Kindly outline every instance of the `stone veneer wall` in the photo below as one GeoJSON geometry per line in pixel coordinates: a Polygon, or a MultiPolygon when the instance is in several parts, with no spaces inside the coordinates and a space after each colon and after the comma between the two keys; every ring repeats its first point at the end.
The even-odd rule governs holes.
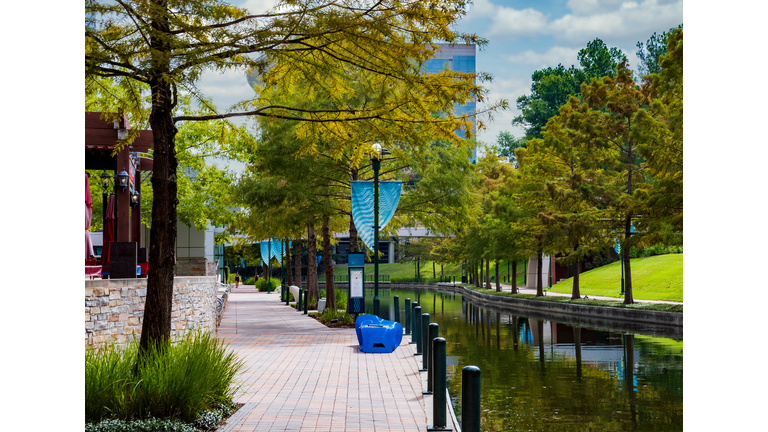
{"type": "MultiPolygon", "coordinates": [[[[142,326],[147,287],[147,279],[110,279],[106,280],[85,280],[85,346],[99,346],[110,341],[121,346],[140,337],[142,326]]],[[[175,338],[188,332],[200,328],[216,333],[216,302],[217,288],[215,276],[202,276],[198,277],[174,277],[171,337],[175,338]]]]}

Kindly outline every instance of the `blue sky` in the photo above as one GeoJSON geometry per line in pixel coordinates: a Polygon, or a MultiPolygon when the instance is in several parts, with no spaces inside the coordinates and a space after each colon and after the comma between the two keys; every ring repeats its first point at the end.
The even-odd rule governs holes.
{"type": "MultiPolygon", "coordinates": [[[[577,63],[576,53],[590,41],[600,37],[609,47],[618,47],[628,56],[632,69],[637,70],[636,42],[645,42],[654,32],[659,33],[683,23],[683,0],[585,0],[521,1],[477,0],[468,10],[467,16],[457,24],[456,31],[475,33],[490,41],[484,50],[477,53],[476,70],[493,73],[494,81],[487,84],[488,101],[509,100],[510,110],[494,114],[494,120],[487,122],[487,130],[478,132],[479,140],[489,144],[494,143],[499,132],[505,130],[521,137],[524,131],[511,125],[512,119],[520,113],[514,103],[519,96],[530,93],[531,75],[535,70],[561,63],[567,67],[577,63]]],[[[222,109],[240,99],[250,91],[242,73],[231,72],[223,75],[207,74],[199,84],[202,90],[214,99],[222,109]]],[[[248,0],[232,3],[256,12],[264,11],[278,3],[273,0],[248,0]]],[[[478,103],[478,110],[484,106],[478,103]]]]}

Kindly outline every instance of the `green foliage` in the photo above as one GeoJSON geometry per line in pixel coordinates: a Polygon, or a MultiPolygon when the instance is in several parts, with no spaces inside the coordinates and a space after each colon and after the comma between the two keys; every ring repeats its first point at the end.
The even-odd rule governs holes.
{"type": "Polygon", "coordinates": [[[103,420],[97,423],[85,423],[85,432],[154,432],[158,431],[171,432],[199,432],[199,429],[192,425],[176,419],[168,419],[148,418],[148,419],[128,421],[124,420],[110,419],[103,420]]]}
{"type": "Polygon", "coordinates": [[[573,65],[567,69],[561,64],[554,68],[550,67],[535,71],[532,75],[531,95],[520,96],[517,100],[517,106],[523,113],[514,119],[512,124],[526,127],[525,139],[542,138],[541,131],[551,117],[557,115],[560,107],[567,102],[570,96],[580,94],[582,83],[589,83],[591,79],[598,79],[605,76],[614,77],[619,63],[626,60],[626,56],[616,47],[608,48],[602,40],[596,39],[588,43],[587,47],[579,51],[577,55],[581,68],[577,68],[573,65]]]}
{"type": "Polygon", "coordinates": [[[209,332],[198,332],[158,349],[154,343],[140,360],[138,356],[138,343],[134,342],[123,348],[111,346],[87,350],[85,354],[85,419],[89,422],[97,422],[103,419],[145,419],[155,416],[193,422],[203,411],[225,404],[230,404],[238,388],[234,382],[245,364],[220,341],[209,332]]]}
{"type": "Polygon", "coordinates": [[[658,36],[655,31],[645,44],[638,41],[636,45],[638,49],[637,56],[641,62],[638,66],[638,73],[641,77],[652,74],[657,74],[662,71],[662,67],[660,63],[661,57],[667,54],[667,50],[668,36],[673,33],[677,28],[682,29],[683,25],[681,23],[678,27],[674,27],[658,36]]]}
{"type": "MultiPolygon", "coordinates": [[[[318,313],[312,313],[311,316],[319,321],[324,324],[331,324],[331,321],[335,320],[342,324],[353,325],[355,321],[355,316],[346,313],[346,304],[343,308],[337,304],[337,310],[334,310],[326,308],[322,314],[318,313]]],[[[337,298],[337,303],[341,299],[337,298]]]]}
{"type": "Polygon", "coordinates": [[[507,131],[501,131],[497,137],[496,143],[493,148],[499,157],[505,157],[517,167],[517,162],[515,158],[515,153],[516,149],[526,147],[526,142],[525,138],[517,138],[507,131]]]}
{"type": "Polygon", "coordinates": [[[255,282],[256,289],[260,292],[267,292],[269,289],[270,284],[271,286],[271,291],[274,291],[280,287],[281,283],[279,279],[273,278],[261,278],[255,282]]]}

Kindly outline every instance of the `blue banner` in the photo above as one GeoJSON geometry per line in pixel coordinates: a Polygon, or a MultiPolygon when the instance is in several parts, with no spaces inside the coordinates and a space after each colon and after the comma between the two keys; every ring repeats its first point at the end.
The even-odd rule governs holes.
{"type": "MultiPolygon", "coordinates": [[[[360,237],[365,245],[372,251],[374,247],[374,193],[372,181],[351,181],[351,203],[353,221],[360,237]]],[[[402,181],[381,181],[379,184],[379,230],[383,229],[394,216],[400,197],[402,189],[402,181]]]]}
{"type": "MultiPolygon", "coordinates": [[[[261,257],[263,261],[268,263],[270,258],[277,258],[279,261],[285,253],[285,244],[282,240],[278,239],[272,239],[261,242],[261,257]]],[[[292,245],[292,240],[289,241],[289,249],[292,245]]]]}

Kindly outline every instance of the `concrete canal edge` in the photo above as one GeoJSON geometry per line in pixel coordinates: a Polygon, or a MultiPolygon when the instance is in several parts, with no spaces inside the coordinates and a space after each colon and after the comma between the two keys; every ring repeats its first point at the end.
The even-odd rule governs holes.
{"type": "MultiPolygon", "coordinates": [[[[526,316],[532,318],[552,320],[566,324],[602,328],[611,328],[617,331],[646,334],[677,339],[683,339],[683,313],[644,310],[603,306],[594,306],[535,300],[493,295],[471,290],[461,285],[454,285],[450,283],[424,283],[391,282],[379,284],[379,288],[414,290],[449,291],[459,294],[479,305],[499,312],[526,316]]],[[[347,288],[347,283],[335,283],[338,288],[347,288]]],[[[366,289],[373,288],[373,283],[366,282],[366,289]]],[[[317,284],[324,288],[324,281],[317,284]]]]}

